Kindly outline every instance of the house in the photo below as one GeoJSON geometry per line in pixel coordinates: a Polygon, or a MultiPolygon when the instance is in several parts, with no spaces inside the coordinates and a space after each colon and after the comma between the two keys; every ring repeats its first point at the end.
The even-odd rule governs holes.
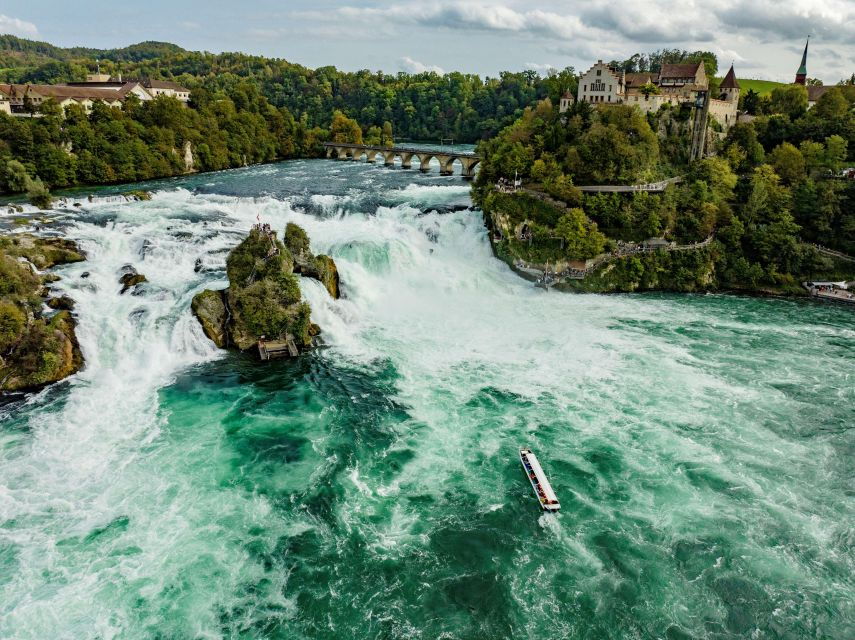
{"type": "MultiPolygon", "coordinates": [[[[710,89],[703,62],[663,64],[659,70],[637,73],[626,73],[598,60],[579,80],[578,100],[595,104],[627,104],[639,107],[645,113],[656,112],[665,104],[695,103],[697,96],[710,89]]],[[[719,94],[710,98],[710,112],[725,130],[736,122],[740,88],[736,79],[734,70],[732,66],[722,83],[719,94]]]]}
{"type": "Polygon", "coordinates": [[[17,84],[0,84],[0,112],[12,115],[31,115],[32,108],[37,108],[46,101],[52,99],[64,109],[72,104],[80,104],[88,114],[97,100],[112,107],[119,107],[129,95],[134,95],[142,101],[149,101],[160,95],[167,95],[175,98],[186,105],[189,101],[190,94],[189,90],[173,82],[151,80],[147,81],[126,80],[111,77],[105,74],[88,74],[86,82],[81,82],[53,85],[17,84]]]}
{"type": "Polygon", "coordinates": [[[149,80],[142,82],[145,89],[154,97],[161,95],[166,95],[177,99],[185,104],[189,102],[190,94],[189,90],[174,82],[157,80],[149,80]]]}
{"type": "Polygon", "coordinates": [[[587,72],[580,77],[578,86],[577,97],[578,101],[598,104],[602,103],[609,104],[618,104],[624,101],[625,95],[625,72],[616,69],[599,60],[587,72]]]}
{"type": "Polygon", "coordinates": [[[808,109],[812,108],[826,92],[833,88],[832,86],[826,86],[818,85],[820,86],[811,85],[806,87],[808,95],[808,109]]]}
{"type": "Polygon", "coordinates": [[[67,86],[85,87],[109,89],[117,91],[132,92],[144,101],[150,100],[160,95],[166,95],[177,99],[184,104],[188,104],[190,97],[190,90],[175,82],[158,80],[144,80],[122,79],[121,74],[116,78],[103,74],[88,74],[86,82],[76,82],[68,83],[67,86]]]}

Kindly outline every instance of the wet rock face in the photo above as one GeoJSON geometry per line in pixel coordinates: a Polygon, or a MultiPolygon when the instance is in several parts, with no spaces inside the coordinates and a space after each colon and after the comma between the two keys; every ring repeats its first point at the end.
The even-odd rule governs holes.
{"type": "Polygon", "coordinates": [[[210,339],[220,348],[225,348],[228,343],[227,310],[225,304],[224,295],[227,291],[204,290],[193,298],[191,307],[192,311],[199,321],[206,336],[210,339]]]}
{"type": "Polygon", "coordinates": [[[124,294],[131,289],[142,283],[147,282],[146,276],[137,272],[133,266],[128,264],[128,265],[123,266],[120,272],[119,284],[123,284],[120,294],[124,294]]]}
{"type": "Polygon", "coordinates": [[[51,308],[57,310],[72,311],[74,308],[74,300],[65,294],[58,297],[51,298],[47,301],[47,305],[51,308]]]}
{"type": "Polygon", "coordinates": [[[340,299],[340,278],[334,260],[328,256],[324,255],[314,256],[311,252],[308,236],[299,226],[289,223],[286,228],[285,235],[285,242],[286,246],[294,258],[294,272],[317,280],[323,284],[333,299],[340,299]]]}

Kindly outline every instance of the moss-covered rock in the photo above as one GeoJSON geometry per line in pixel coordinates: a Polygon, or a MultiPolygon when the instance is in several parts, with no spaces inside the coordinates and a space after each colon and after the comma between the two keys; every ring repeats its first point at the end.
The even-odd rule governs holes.
{"type": "Polygon", "coordinates": [[[228,329],[226,324],[227,316],[227,311],[223,295],[228,291],[219,291],[205,290],[194,296],[191,307],[193,312],[199,321],[206,336],[210,339],[220,348],[226,348],[228,337],[228,329]]]}
{"type": "Polygon", "coordinates": [[[74,308],[74,300],[70,297],[66,295],[61,295],[61,296],[48,299],[47,304],[51,309],[65,311],[72,311],[74,308]]]}
{"type": "Polygon", "coordinates": [[[50,268],[57,265],[83,261],[85,256],[73,241],[63,238],[43,238],[27,234],[18,234],[11,236],[0,236],[0,250],[9,256],[26,258],[40,270],[50,268]]]}
{"type": "Polygon", "coordinates": [[[82,367],[83,359],[75,334],[75,323],[69,311],[73,306],[73,300],[64,295],[47,301],[49,307],[62,310],[51,317],[42,314],[44,298],[49,294],[46,284],[58,279],[52,274],[41,274],[35,271],[67,262],[77,262],[84,258],[73,242],[58,238],[39,238],[27,235],[0,237],[0,391],[24,391],[36,389],[69,376],[82,367]]]}
{"type": "Polygon", "coordinates": [[[148,281],[146,276],[135,271],[133,272],[123,274],[119,279],[119,283],[123,285],[120,294],[123,294],[140,284],[148,281]]]}
{"type": "MultiPolygon", "coordinates": [[[[230,283],[229,288],[223,291],[204,290],[193,299],[192,309],[207,336],[219,347],[234,347],[241,350],[249,349],[257,345],[260,339],[270,342],[291,339],[301,349],[309,347],[320,329],[310,321],[311,310],[308,304],[302,301],[299,284],[294,274],[295,257],[286,245],[278,240],[275,233],[268,227],[256,225],[245,240],[232,250],[227,259],[227,273],[230,283]]],[[[302,257],[308,249],[308,238],[303,242],[299,236],[303,230],[295,227],[288,236],[292,245],[302,257]]],[[[338,286],[334,263],[319,262],[314,271],[324,268],[326,279],[338,286]]],[[[308,254],[314,266],[317,258],[308,254]]]]}
{"type": "Polygon", "coordinates": [[[22,391],[35,389],[63,379],[79,370],[83,364],[83,358],[75,334],[75,323],[69,312],[62,311],[49,320],[39,318],[30,323],[14,347],[0,359],[0,391],[22,391]]]}
{"type": "Polygon", "coordinates": [[[293,223],[288,223],[285,230],[285,245],[293,257],[294,263],[293,269],[295,273],[318,280],[324,285],[332,298],[340,299],[340,279],[335,262],[331,257],[324,255],[315,256],[311,253],[309,240],[305,230],[293,223]]]}
{"type": "Polygon", "coordinates": [[[143,190],[133,190],[123,194],[129,199],[139,201],[147,201],[151,200],[152,196],[150,192],[143,190]]]}

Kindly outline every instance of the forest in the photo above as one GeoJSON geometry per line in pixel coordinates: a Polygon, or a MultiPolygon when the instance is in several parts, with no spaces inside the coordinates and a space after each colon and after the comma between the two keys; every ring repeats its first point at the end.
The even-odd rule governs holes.
{"type": "Polygon", "coordinates": [[[517,73],[504,72],[497,78],[482,78],[477,75],[454,72],[442,75],[431,72],[412,74],[363,70],[349,73],[330,66],[311,69],[284,60],[236,53],[213,53],[188,51],[167,43],[147,42],[120,49],[102,50],[76,48],[66,49],[10,36],[0,36],[0,82],[48,84],[82,80],[100,64],[101,71],[128,78],[150,78],[176,81],[192,90],[204,89],[211,93],[228,92],[249,80],[277,108],[286,108],[297,117],[305,113],[308,127],[328,127],[336,109],[359,122],[364,130],[390,122],[398,139],[425,140],[452,138],[458,142],[472,142],[492,136],[521,116],[524,107],[548,96],[555,102],[566,91],[576,92],[576,71],[570,68],[542,77],[532,69],[517,73]]]}
{"type": "Polygon", "coordinates": [[[853,271],[816,249],[815,244],[855,255],[855,181],[841,177],[839,170],[855,160],[855,97],[849,87],[832,88],[808,111],[805,87],[786,88],[783,95],[771,95],[769,113],[731,127],[724,136],[712,136],[716,155],[691,164],[686,161],[686,120],[680,109],[666,108],[647,116],[628,106],[593,107],[582,102],[563,115],[547,99],[527,110],[522,117],[491,140],[478,144],[483,161],[473,192],[495,232],[502,235],[498,249],[508,259],[539,263],[589,259],[604,249],[613,251],[619,242],[641,242],[650,237],[663,237],[680,245],[714,238],[702,252],[632,257],[608,268],[608,277],[585,280],[605,290],[743,288],[793,291],[799,278],[829,277],[853,271]],[[582,193],[573,185],[594,183],[635,184],[681,174],[684,182],[661,193],[582,193]],[[516,174],[526,189],[514,193],[500,187],[516,174]]]}

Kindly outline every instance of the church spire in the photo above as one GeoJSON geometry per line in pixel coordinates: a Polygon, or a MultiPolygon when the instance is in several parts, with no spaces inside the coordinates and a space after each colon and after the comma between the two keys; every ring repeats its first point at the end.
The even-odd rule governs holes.
{"type": "Polygon", "coordinates": [[[809,41],[810,36],[808,36],[805,46],[800,66],[796,74],[795,80],[795,84],[805,85],[807,75],[806,66],[808,49],[809,41]]]}

